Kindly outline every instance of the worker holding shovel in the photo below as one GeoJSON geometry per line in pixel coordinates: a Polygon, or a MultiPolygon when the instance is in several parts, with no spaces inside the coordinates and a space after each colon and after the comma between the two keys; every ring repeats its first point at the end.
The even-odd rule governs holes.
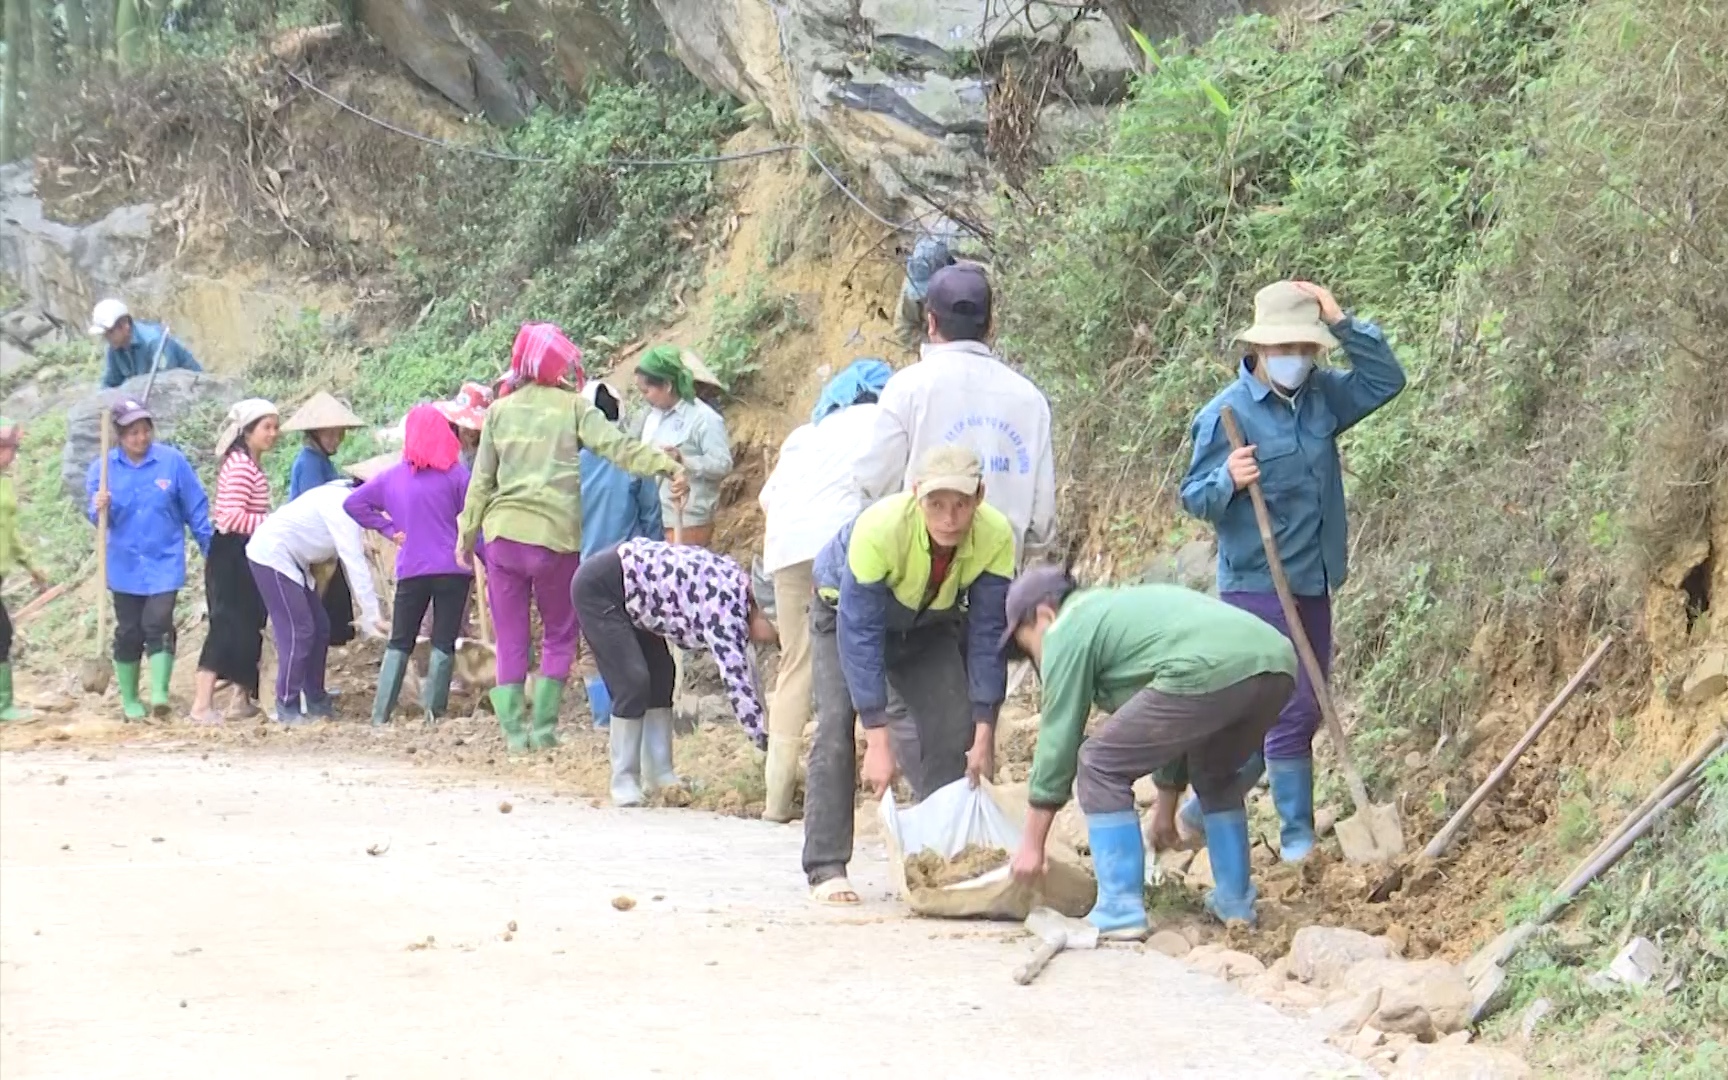
{"type": "MultiPolygon", "coordinates": [[[[1328,289],[1308,282],[1286,281],[1264,287],[1255,297],[1255,322],[1235,339],[1247,348],[1235,381],[1204,407],[1192,425],[1193,457],[1180,493],[1186,509],[1216,526],[1219,550],[1218,585],[1222,601],[1253,613],[1289,636],[1291,632],[1249,492],[1258,483],[1270,518],[1270,544],[1283,563],[1295,609],[1323,674],[1329,672],[1332,649],[1331,595],[1347,577],[1347,531],[1344,486],[1336,438],[1391,401],[1405,386],[1405,375],[1378,325],[1346,314],[1328,289]],[[1322,365],[1325,356],[1340,345],[1351,365],[1347,371],[1322,365]],[[1248,445],[1232,449],[1226,414],[1234,414],[1248,445]]],[[[1295,692],[1265,740],[1263,763],[1257,758],[1246,765],[1252,781],[1265,770],[1281,822],[1280,853],[1285,862],[1302,860],[1314,846],[1312,741],[1322,719],[1321,702],[1306,670],[1300,672],[1295,692]]],[[[1184,782],[1179,769],[1162,775],[1153,832],[1160,847],[1176,841],[1175,796],[1184,782]]],[[[1191,799],[1181,806],[1182,829],[1197,834],[1202,810],[1191,799]]]]}
{"type": "Polygon", "coordinates": [[[1202,810],[1215,886],[1204,903],[1222,922],[1253,921],[1256,892],[1250,880],[1250,845],[1243,798],[1257,778],[1242,768],[1255,755],[1295,686],[1296,654],[1280,632],[1252,615],[1197,592],[1173,586],[1079,590],[1064,568],[1045,565],[1022,572],[1009,590],[1003,648],[1025,653],[1038,668],[1043,685],[1043,708],[1029,786],[1030,811],[1011,873],[1023,880],[1035,880],[1045,868],[1045,844],[1056,813],[1074,790],[1086,818],[1099,894],[1088,919],[1105,937],[1142,938],[1150,927],[1144,902],[1145,854],[1132,784],[1178,760],[1189,765],[1202,810]],[[1086,738],[1086,722],[1094,704],[1111,715],[1086,738]]]}
{"type": "Polygon", "coordinates": [[[185,533],[190,532],[207,559],[213,534],[206,493],[190,464],[176,448],[155,441],[153,416],[142,403],[124,398],[111,408],[111,420],[118,433],[118,445],[108,452],[105,473],[101,461],[92,462],[87,472],[87,516],[94,525],[106,511],[109,533],[105,583],[112,593],[116,623],[112,656],[125,718],[131,722],[145,718],[147,709],[139,697],[141,660],[149,658],[149,711],[161,719],[167,716],[176,637],[174,615],[178,591],[186,583],[185,533]]]}
{"type": "MultiPolygon", "coordinates": [[[[18,507],[15,493],[9,473],[20,442],[20,429],[14,424],[0,419],[0,582],[17,568],[26,571],[38,589],[47,588],[47,579],[31,562],[17,531],[18,507]]],[[[0,605],[0,723],[21,718],[14,705],[11,656],[13,628],[9,614],[0,605]]]]}

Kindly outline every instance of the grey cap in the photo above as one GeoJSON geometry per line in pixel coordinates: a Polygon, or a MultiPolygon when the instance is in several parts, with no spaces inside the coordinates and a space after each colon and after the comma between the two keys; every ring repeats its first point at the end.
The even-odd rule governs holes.
{"type": "Polygon", "coordinates": [[[1020,626],[1033,618],[1039,606],[1045,604],[1057,605],[1077,587],[1067,568],[1057,564],[1043,564],[1025,569],[1015,579],[1008,590],[1006,602],[1007,627],[999,643],[999,649],[1012,652],[1014,644],[1014,633],[1020,626]]]}

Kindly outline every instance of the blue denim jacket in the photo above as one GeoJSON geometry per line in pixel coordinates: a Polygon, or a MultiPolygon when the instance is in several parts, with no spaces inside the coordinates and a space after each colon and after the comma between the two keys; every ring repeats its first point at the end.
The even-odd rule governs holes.
{"type": "Polygon", "coordinates": [[[630,474],[584,446],[579,455],[582,516],[581,558],[586,560],[629,539],[641,538],[663,540],[664,532],[658,487],[654,480],[630,474]]]}
{"type": "Polygon", "coordinates": [[[1257,379],[1244,360],[1237,379],[1203,408],[1191,427],[1194,454],[1180,493],[1187,511],[1214,524],[1219,546],[1218,588],[1221,592],[1274,590],[1248,492],[1236,492],[1225,465],[1232,448],[1220,418],[1220,408],[1230,406],[1248,444],[1254,445],[1278,548],[1293,591],[1300,596],[1324,596],[1343,585],[1347,577],[1347,530],[1344,489],[1336,438],[1393,399],[1405,386],[1405,375],[1378,325],[1349,317],[1331,328],[1349,360],[1350,370],[1317,367],[1293,401],[1286,401],[1257,379]]]}

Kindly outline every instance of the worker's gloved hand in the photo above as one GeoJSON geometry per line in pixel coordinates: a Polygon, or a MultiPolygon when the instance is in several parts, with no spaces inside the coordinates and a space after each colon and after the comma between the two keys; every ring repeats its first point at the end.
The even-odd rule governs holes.
{"type": "Polygon", "coordinates": [[[867,729],[866,734],[867,747],[862,766],[861,773],[864,780],[870,787],[874,796],[880,797],[893,782],[897,764],[886,727],[867,729]]]}
{"type": "Polygon", "coordinates": [[[1256,446],[1249,445],[1233,451],[1227,459],[1226,468],[1237,491],[1243,490],[1260,479],[1260,471],[1255,456],[1256,446]]]}

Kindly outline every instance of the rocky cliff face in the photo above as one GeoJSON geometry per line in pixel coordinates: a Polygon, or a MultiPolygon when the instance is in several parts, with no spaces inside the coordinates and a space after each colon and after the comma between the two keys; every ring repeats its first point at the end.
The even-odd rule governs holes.
{"type": "Polygon", "coordinates": [[[601,6],[574,0],[517,0],[502,6],[483,0],[367,0],[362,9],[365,24],[413,71],[462,107],[503,124],[518,121],[559,82],[577,94],[591,75],[631,70],[650,75],[663,44],[709,88],[766,109],[778,127],[831,146],[854,169],[865,170],[888,197],[916,203],[919,193],[935,193],[945,202],[978,194],[991,168],[1013,168],[1010,159],[1038,152],[1049,136],[1090,120],[1092,110],[1120,97],[1143,60],[1127,29],[1135,26],[1153,40],[1207,37],[1223,19],[1273,6],[1277,0],[1099,0],[1093,3],[984,0],[638,0],[601,6]]]}

